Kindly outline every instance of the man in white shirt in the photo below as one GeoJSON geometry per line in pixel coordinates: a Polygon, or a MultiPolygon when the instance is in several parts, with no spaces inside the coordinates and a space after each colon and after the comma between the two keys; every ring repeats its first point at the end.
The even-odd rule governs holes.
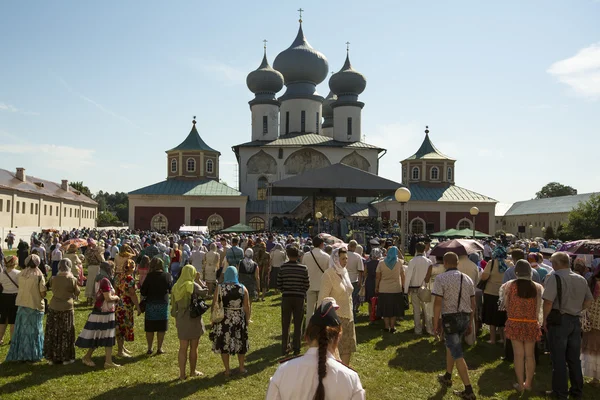
{"type": "Polygon", "coordinates": [[[114,261],[114,260],[119,252],[119,248],[115,239],[113,239],[111,245],[112,243],[112,247],[110,249],[110,259],[114,261]]]}
{"type": "Polygon", "coordinates": [[[426,333],[433,334],[431,315],[427,315],[425,303],[418,298],[418,291],[423,285],[428,283],[431,275],[432,263],[424,254],[426,246],[423,242],[416,243],[416,256],[409,262],[405,276],[404,287],[404,292],[410,294],[413,307],[415,330],[415,334],[422,335],[422,328],[421,313],[423,313],[425,322],[426,333]]]}
{"type": "Polygon", "coordinates": [[[202,250],[202,247],[195,247],[191,254],[189,262],[195,267],[196,271],[202,274],[202,272],[204,264],[204,258],[206,253],[202,250]]]}
{"type": "Polygon", "coordinates": [[[355,319],[359,308],[359,297],[358,295],[363,281],[364,267],[362,255],[355,253],[358,244],[356,240],[351,240],[348,245],[348,260],[346,268],[351,282],[353,286],[352,301],[353,299],[353,308],[354,317],[355,319]]]}
{"type": "Polygon", "coordinates": [[[484,259],[487,263],[488,262],[491,260],[492,256],[492,250],[489,239],[488,241],[485,242],[484,247],[483,253],[484,259]]]}
{"type": "Polygon", "coordinates": [[[325,246],[323,239],[317,235],[313,240],[314,247],[311,251],[304,254],[301,263],[307,266],[309,275],[310,286],[307,292],[307,302],[306,321],[308,321],[313,314],[316,303],[318,299],[322,276],[324,272],[329,266],[329,262],[330,256],[326,253],[323,250],[325,246]]]}
{"type": "Polygon", "coordinates": [[[459,258],[458,267],[457,269],[471,278],[475,286],[479,283],[479,271],[477,265],[469,259],[467,255],[460,255],[459,258]]]}

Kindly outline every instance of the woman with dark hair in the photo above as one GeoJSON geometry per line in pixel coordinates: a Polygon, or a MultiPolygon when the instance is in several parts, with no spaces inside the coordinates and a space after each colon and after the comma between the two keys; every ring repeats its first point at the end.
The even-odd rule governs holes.
{"type": "Polygon", "coordinates": [[[46,326],[44,341],[44,355],[50,364],[69,364],[75,362],[75,337],[74,314],[74,301],[78,296],[80,291],[75,277],[72,272],[72,263],[70,259],[64,258],[59,262],[58,269],[58,273],[52,280],[52,297],[47,311],[46,326]]]}
{"type": "Polygon", "coordinates": [[[600,265],[596,265],[593,270],[589,282],[589,288],[592,293],[594,301],[587,311],[587,317],[591,330],[583,333],[581,356],[583,375],[592,378],[592,383],[596,385],[600,384],[600,265]]]}
{"type": "Polygon", "coordinates": [[[119,301],[119,297],[115,295],[112,281],[114,273],[114,266],[113,262],[101,262],[99,271],[95,279],[95,283],[91,282],[86,283],[89,285],[95,284],[96,294],[94,307],[83,329],[75,343],[77,347],[88,349],[86,355],[83,356],[82,363],[93,368],[95,365],[91,358],[95,349],[99,347],[105,347],[105,368],[117,368],[121,366],[112,362],[112,349],[115,343],[115,304],[119,301]]]}
{"type": "MultiPolygon", "coordinates": [[[[506,313],[498,309],[499,289],[503,282],[504,274],[509,267],[506,260],[508,255],[505,247],[499,244],[493,251],[491,261],[487,263],[479,281],[487,281],[483,295],[482,323],[488,325],[490,329],[490,339],[487,343],[496,344],[497,328],[505,327],[506,313]]],[[[499,329],[502,338],[502,329],[499,329]]],[[[503,343],[503,339],[499,342],[503,343]]]]}
{"type": "Polygon", "coordinates": [[[21,272],[18,277],[17,285],[19,286],[15,303],[18,307],[15,324],[14,334],[12,338],[9,351],[6,358],[7,361],[38,361],[42,359],[43,355],[44,334],[43,329],[43,318],[45,307],[43,299],[46,297],[46,288],[44,276],[38,267],[41,261],[38,255],[30,255],[25,259],[24,264],[25,268],[21,272]]]}
{"type": "Polygon", "coordinates": [[[20,238],[17,248],[18,264],[21,269],[25,268],[26,267],[25,262],[29,254],[29,244],[21,239],[20,238]]]}
{"type": "Polygon", "coordinates": [[[501,301],[501,308],[506,309],[508,317],[505,327],[505,337],[511,340],[514,354],[514,365],[517,381],[513,386],[518,391],[531,390],[536,367],[535,356],[535,345],[541,338],[542,301],[543,287],[539,284],[532,281],[533,270],[527,260],[518,260],[515,267],[516,280],[512,280],[501,286],[499,293],[501,301]]]}
{"type": "Polygon", "coordinates": [[[271,379],[266,397],[267,400],[313,399],[318,400],[332,399],[347,400],[365,400],[366,396],[359,377],[357,373],[335,360],[334,354],[343,331],[342,322],[335,310],[339,308],[334,299],[330,297],[324,299],[322,304],[310,319],[306,330],[305,339],[309,347],[304,355],[281,364],[271,379]]]}
{"type": "Polygon", "coordinates": [[[172,281],[172,277],[168,272],[164,272],[164,268],[163,261],[156,257],[150,261],[149,272],[141,287],[141,296],[146,300],[145,313],[145,320],[144,329],[146,333],[146,338],[148,346],[147,354],[151,356],[155,332],[157,337],[157,356],[164,353],[162,346],[164,341],[165,334],[168,328],[169,304],[169,295],[171,291],[172,281]]]}
{"type": "Polygon", "coordinates": [[[356,352],[356,336],[354,323],[352,295],[354,289],[350,280],[346,267],[348,260],[347,250],[343,248],[338,248],[333,251],[329,263],[329,268],[322,274],[318,303],[322,303],[325,297],[331,297],[335,299],[336,303],[340,305],[338,312],[341,321],[341,325],[344,332],[339,341],[337,346],[341,360],[347,367],[350,362],[352,353],[356,352]]]}

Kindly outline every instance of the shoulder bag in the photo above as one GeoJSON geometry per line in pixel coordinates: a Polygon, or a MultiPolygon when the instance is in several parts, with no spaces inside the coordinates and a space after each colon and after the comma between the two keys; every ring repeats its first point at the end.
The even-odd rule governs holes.
{"type": "Polygon", "coordinates": [[[463,274],[461,273],[460,283],[460,287],[458,297],[457,309],[456,313],[442,314],[442,324],[445,335],[455,334],[459,332],[458,320],[458,316],[463,315],[459,311],[460,303],[461,303],[463,280],[463,274]]]}
{"type": "Polygon", "coordinates": [[[191,297],[190,308],[190,317],[193,318],[201,317],[209,308],[209,307],[202,298],[194,293],[191,297]]]}
{"type": "Polygon", "coordinates": [[[492,270],[493,272],[494,262],[496,260],[493,260],[489,262],[491,262],[490,271],[490,275],[487,280],[484,281],[482,280],[479,281],[476,287],[481,290],[484,291],[488,282],[491,278],[492,270]]]}
{"type": "Polygon", "coordinates": [[[560,326],[562,323],[562,314],[560,311],[560,307],[562,303],[562,285],[561,280],[557,274],[554,274],[556,281],[557,289],[557,293],[558,303],[559,309],[552,309],[548,315],[546,321],[547,325],[554,326],[560,326]]]}
{"type": "Polygon", "coordinates": [[[216,301],[214,301],[212,305],[211,316],[211,320],[212,324],[219,323],[224,319],[224,311],[223,302],[222,298],[220,285],[217,285],[217,297],[216,301]]]}
{"type": "MultiPolygon", "coordinates": [[[[18,290],[19,286],[15,282],[10,276],[6,270],[5,268],[3,271],[11,282],[17,287],[18,290]]],[[[0,294],[3,293],[3,287],[1,283],[0,286],[0,294]]]]}
{"type": "Polygon", "coordinates": [[[318,268],[319,268],[322,273],[324,273],[324,271],[320,266],[313,252],[311,250],[310,253],[312,256],[318,268]]]}

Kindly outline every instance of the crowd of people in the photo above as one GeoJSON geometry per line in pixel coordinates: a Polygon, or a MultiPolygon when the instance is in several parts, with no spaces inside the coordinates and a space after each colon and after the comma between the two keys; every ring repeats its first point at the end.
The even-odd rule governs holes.
{"type": "Polygon", "coordinates": [[[519,392],[532,390],[537,357],[549,352],[553,367],[550,394],[556,398],[581,397],[585,375],[600,385],[600,258],[587,260],[553,249],[553,243],[499,239],[482,242],[481,251],[431,255],[431,241],[424,237],[411,237],[408,262],[396,237],[380,239],[372,236],[364,246],[353,240],[346,243],[330,235],[302,237],[264,233],[243,235],[232,234],[193,235],[88,229],[65,232],[44,231],[17,245],[17,255],[2,258],[0,310],[0,345],[9,329],[10,347],[5,361],[39,361],[44,359],[53,364],[74,363],[76,346],[87,351],[80,362],[87,366],[95,366],[92,356],[97,348],[105,348],[104,368],[121,368],[113,359],[113,347],[117,347],[116,358],[133,357],[126,344],[136,340],[135,316],[143,314],[147,353],[161,355],[170,317],[174,317],[179,343],[178,360],[181,380],[203,375],[197,364],[199,338],[208,331],[213,351],[221,356],[226,377],[231,374],[230,355],[238,356],[238,374],[245,374],[245,356],[250,350],[248,330],[252,320],[252,302],[263,301],[269,290],[281,295],[282,356],[297,356],[281,365],[270,382],[267,399],[292,399],[295,393],[316,393],[316,398],[364,399],[365,393],[357,374],[349,368],[357,346],[355,322],[365,302],[372,325],[382,324],[383,335],[394,335],[398,322],[412,305],[415,335],[432,335],[446,344],[446,372],[437,377],[442,386],[451,386],[454,366],[465,388],[454,392],[463,399],[475,399],[462,344],[473,345],[484,324],[490,328],[489,344],[504,344],[506,361],[514,361],[516,381],[514,388],[519,392]],[[92,307],[83,329],[76,333],[73,306],[81,301],[92,307]],[[310,348],[300,357],[303,337],[310,348]],[[203,319],[211,320],[208,328],[203,319]]]}

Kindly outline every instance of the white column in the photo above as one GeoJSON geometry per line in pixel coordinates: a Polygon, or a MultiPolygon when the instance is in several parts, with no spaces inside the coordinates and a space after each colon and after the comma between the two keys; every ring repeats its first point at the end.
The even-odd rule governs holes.
{"type": "Polygon", "coordinates": [[[425,181],[427,179],[426,176],[426,163],[424,160],[422,163],[420,178],[421,181],[425,181]]]}
{"type": "Polygon", "coordinates": [[[447,229],[446,224],[446,210],[444,209],[443,208],[440,212],[440,231],[442,231],[447,229]]]}
{"type": "Polygon", "coordinates": [[[443,169],[443,171],[441,171],[442,177],[442,182],[446,182],[447,180],[447,168],[448,170],[447,162],[444,162],[443,169]]]}
{"type": "Polygon", "coordinates": [[[189,206],[185,206],[184,209],[184,223],[187,225],[191,225],[190,221],[191,217],[191,207],[189,206]]]}

